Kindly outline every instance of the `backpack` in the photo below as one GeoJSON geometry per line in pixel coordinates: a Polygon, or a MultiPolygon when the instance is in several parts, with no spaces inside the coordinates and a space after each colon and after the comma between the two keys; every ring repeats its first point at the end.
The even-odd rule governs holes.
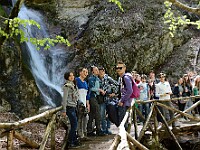
{"type": "MultiPolygon", "coordinates": [[[[133,92],[130,97],[131,98],[139,98],[140,94],[140,90],[137,85],[133,79],[132,75],[128,73],[126,73],[125,76],[128,76],[132,81],[132,86],[133,92]]],[[[123,80],[123,85],[126,86],[125,84],[124,77],[123,75],[122,82],[123,80]]]]}

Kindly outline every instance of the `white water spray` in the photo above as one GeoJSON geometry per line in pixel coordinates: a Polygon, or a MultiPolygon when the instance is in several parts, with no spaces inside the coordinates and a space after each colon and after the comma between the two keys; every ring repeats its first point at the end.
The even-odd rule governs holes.
{"type": "MultiPolygon", "coordinates": [[[[60,103],[61,99],[62,92],[61,88],[64,82],[64,78],[63,77],[64,73],[67,69],[65,64],[67,59],[66,52],[62,49],[56,48],[48,50],[40,50],[38,51],[34,45],[29,42],[26,43],[27,47],[24,53],[25,53],[25,57],[28,57],[28,61],[30,68],[31,71],[35,79],[37,85],[47,105],[56,106],[56,104],[60,103]]],[[[26,36],[33,37],[49,37],[48,33],[47,33],[45,25],[43,22],[43,17],[39,12],[29,9],[24,6],[23,5],[19,13],[18,17],[22,19],[30,19],[34,20],[40,24],[41,28],[40,30],[35,27],[32,27],[28,26],[26,30],[23,30],[26,32],[26,36]]]]}

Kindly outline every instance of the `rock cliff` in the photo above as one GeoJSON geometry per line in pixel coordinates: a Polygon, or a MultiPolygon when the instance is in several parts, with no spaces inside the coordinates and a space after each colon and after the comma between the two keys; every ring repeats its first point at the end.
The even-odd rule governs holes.
{"type": "MultiPolygon", "coordinates": [[[[59,34],[68,38],[73,45],[65,50],[72,54],[70,57],[70,61],[67,65],[69,69],[76,69],[80,66],[101,65],[105,67],[108,73],[114,77],[115,73],[114,67],[118,59],[122,60],[126,63],[129,70],[136,70],[140,73],[148,74],[149,71],[153,69],[158,73],[162,71],[166,73],[170,76],[176,79],[184,73],[188,71],[194,70],[198,72],[200,68],[199,63],[199,52],[200,46],[199,31],[190,26],[180,28],[174,38],[170,37],[167,29],[163,22],[163,17],[165,10],[163,0],[125,0],[121,1],[125,12],[121,12],[115,4],[110,3],[106,0],[102,1],[98,0],[49,0],[26,0],[26,6],[39,10],[44,13],[49,29],[50,35],[59,34]]],[[[22,115],[27,114],[31,112],[35,112],[41,104],[38,91],[36,87],[33,79],[27,69],[26,65],[22,62],[21,69],[17,69],[20,60],[16,50],[11,49],[1,53],[1,68],[0,72],[1,76],[1,86],[0,93],[2,99],[13,103],[11,107],[14,111],[22,115]]],[[[198,19],[193,16],[189,16],[194,19],[198,19]]]]}

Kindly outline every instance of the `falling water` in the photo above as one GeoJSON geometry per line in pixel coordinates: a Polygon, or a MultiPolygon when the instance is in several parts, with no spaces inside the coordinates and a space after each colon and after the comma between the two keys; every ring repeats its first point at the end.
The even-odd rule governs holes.
{"type": "MultiPolygon", "coordinates": [[[[61,88],[63,83],[64,83],[63,74],[68,69],[64,66],[68,66],[66,64],[67,55],[63,48],[61,49],[56,47],[49,50],[44,50],[42,49],[38,51],[34,45],[27,41],[26,46],[26,50],[24,51],[25,55],[23,56],[27,57],[29,67],[35,79],[37,85],[47,105],[55,106],[60,104],[62,92],[61,88]]],[[[46,32],[46,27],[43,21],[44,19],[42,15],[38,12],[34,10],[29,9],[24,6],[23,5],[19,13],[18,17],[22,19],[30,19],[34,20],[40,24],[41,28],[40,30],[35,27],[31,27],[29,25],[25,31],[27,36],[34,37],[49,37],[47,30],[46,32]]]]}

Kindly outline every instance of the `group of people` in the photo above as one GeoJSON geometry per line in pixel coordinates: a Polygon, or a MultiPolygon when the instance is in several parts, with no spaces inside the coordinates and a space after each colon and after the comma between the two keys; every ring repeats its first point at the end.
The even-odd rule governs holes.
{"type": "MultiPolygon", "coordinates": [[[[149,78],[145,74],[139,75],[135,70],[130,73],[126,72],[126,64],[120,61],[116,64],[115,70],[119,77],[117,81],[112,78],[105,72],[105,68],[95,66],[91,66],[91,74],[88,78],[88,69],[83,67],[79,68],[78,72],[79,76],[75,78],[75,73],[70,71],[65,73],[64,77],[66,81],[63,87],[63,99],[62,104],[63,108],[62,112],[64,116],[68,116],[71,125],[68,137],[68,147],[75,147],[80,146],[80,141],[79,143],[78,137],[82,140],[87,140],[87,137],[92,136],[101,136],[111,134],[113,133],[110,130],[110,122],[106,114],[107,110],[107,106],[111,100],[116,100],[118,104],[119,118],[120,122],[123,119],[127,109],[131,106],[132,100],[133,102],[134,98],[130,98],[133,92],[132,84],[136,84],[140,91],[140,95],[138,99],[142,100],[157,99],[163,100],[164,99],[169,99],[172,94],[178,97],[183,96],[198,95],[200,87],[200,77],[196,78],[194,86],[189,82],[190,78],[188,74],[188,80],[184,75],[172,89],[166,77],[166,74],[162,73],[159,74],[159,79],[155,78],[155,74],[152,70],[149,74],[149,78]]],[[[150,110],[150,103],[146,103],[144,104],[139,104],[138,107],[145,117],[146,119],[150,110]]],[[[174,112],[170,111],[168,116],[168,109],[159,108],[161,112],[167,120],[174,118],[174,112]]],[[[178,101],[179,109],[184,110],[186,105],[183,101],[178,101]]],[[[168,106],[173,107],[172,102],[164,102],[164,104],[168,106]]],[[[163,123],[162,119],[158,116],[158,122],[163,123]]],[[[173,122],[172,127],[177,126],[173,122]]],[[[200,107],[197,111],[200,112],[200,107]]],[[[140,118],[138,118],[138,119],[140,123],[140,118]]],[[[125,126],[126,129],[126,123],[125,126]]]]}
{"type": "MultiPolygon", "coordinates": [[[[179,78],[177,82],[174,86],[173,91],[173,95],[176,97],[182,97],[195,96],[200,94],[200,76],[193,73],[194,72],[189,72],[188,74],[184,74],[183,76],[179,78]]],[[[195,103],[200,100],[200,98],[195,98],[195,101],[192,101],[192,99],[187,100],[187,101],[183,99],[178,101],[178,106],[179,110],[183,111],[188,108],[194,103],[195,103]]],[[[199,116],[200,114],[200,106],[197,106],[194,110],[193,112],[190,111],[189,113],[193,113],[195,115],[199,116]]],[[[186,118],[185,118],[183,119],[188,119],[186,118]]]]}
{"type": "MultiPolygon", "coordinates": [[[[140,75],[135,72],[137,71],[132,71],[132,74],[138,87],[140,90],[140,95],[139,100],[150,100],[152,99],[167,100],[171,98],[176,97],[183,98],[177,101],[173,101],[177,104],[177,107],[180,111],[183,111],[193,105],[193,103],[198,101],[199,101],[200,98],[195,98],[195,101],[193,102],[192,99],[184,99],[184,97],[195,96],[200,94],[200,76],[197,75],[192,72],[189,72],[178,79],[177,83],[174,84],[170,82],[167,78],[166,74],[162,73],[161,73],[157,76],[160,78],[156,78],[154,71],[150,71],[148,79],[146,75],[140,75]]],[[[146,103],[144,104],[140,104],[137,106],[146,119],[150,111],[150,107],[151,103],[146,103]]],[[[174,112],[169,110],[162,107],[159,107],[159,109],[167,121],[174,118],[174,112]]],[[[197,107],[194,112],[188,112],[191,113],[198,115],[196,116],[200,115],[200,106],[197,106],[197,107]]],[[[174,107],[175,105],[173,105],[171,101],[166,101],[168,102],[162,102],[162,104],[164,104],[170,107],[174,107]]],[[[164,122],[158,114],[157,118],[158,120],[160,125],[164,122]]],[[[175,121],[173,124],[172,122],[172,127],[174,127],[178,126],[175,121]]],[[[142,121],[139,117],[138,122],[138,123],[143,124],[143,119],[142,121]]],[[[186,119],[188,118],[184,117],[180,119],[183,120],[188,120],[186,119]]]]}
{"type": "MultiPolygon", "coordinates": [[[[130,88],[132,84],[130,79],[126,77],[124,80],[128,88],[126,90],[120,86],[120,82],[116,81],[105,73],[105,69],[103,67],[91,66],[91,74],[87,79],[88,73],[88,68],[79,68],[78,72],[79,76],[75,78],[75,73],[70,71],[63,74],[66,81],[63,87],[63,99],[62,104],[63,108],[62,113],[65,117],[67,115],[69,119],[71,125],[68,137],[68,147],[75,147],[80,146],[80,141],[79,143],[78,136],[82,140],[86,140],[88,136],[101,136],[105,135],[112,134],[110,130],[109,131],[110,126],[110,122],[106,115],[106,107],[108,103],[114,99],[118,99],[118,103],[120,110],[120,118],[124,119],[123,118],[128,107],[130,107],[131,102],[130,95],[132,92],[132,88],[130,88]]],[[[121,78],[126,70],[126,66],[123,62],[119,62],[116,67],[116,71],[121,78]]]]}

